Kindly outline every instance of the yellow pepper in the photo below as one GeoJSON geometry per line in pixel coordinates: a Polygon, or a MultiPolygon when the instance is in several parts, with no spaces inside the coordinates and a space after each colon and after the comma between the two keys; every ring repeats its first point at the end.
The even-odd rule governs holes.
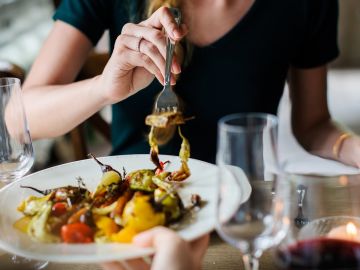
{"type": "Polygon", "coordinates": [[[139,195],[137,192],[133,197],[126,205],[123,212],[123,222],[125,227],[130,227],[137,232],[141,232],[156,226],[165,224],[165,214],[162,212],[156,212],[153,207],[149,201],[151,196],[143,195],[139,195]]]}
{"type": "Polygon", "coordinates": [[[96,189],[92,196],[94,198],[98,195],[105,192],[107,187],[111,185],[111,184],[115,184],[119,183],[122,179],[121,180],[121,175],[115,171],[108,171],[103,174],[101,181],[96,188],[96,189]]]}
{"type": "Polygon", "coordinates": [[[111,235],[110,240],[114,242],[127,243],[131,243],[133,238],[136,234],[137,233],[133,228],[129,227],[124,227],[126,228],[121,229],[118,233],[114,234],[111,235]]]}
{"type": "Polygon", "coordinates": [[[17,229],[24,233],[27,233],[28,227],[31,220],[31,217],[27,216],[25,216],[21,218],[16,221],[13,226],[17,229]]]}
{"type": "Polygon", "coordinates": [[[114,221],[114,220],[106,216],[96,216],[95,219],[95,223],[97,227],[100,231],[104,233],[105,236],[109,237],[113,234],[118,232],[119,231],[119,227],[118,226],[114,221]]]}

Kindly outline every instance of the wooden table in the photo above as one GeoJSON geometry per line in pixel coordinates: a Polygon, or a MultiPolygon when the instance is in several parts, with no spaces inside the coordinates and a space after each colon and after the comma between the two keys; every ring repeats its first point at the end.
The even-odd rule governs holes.
{"type": "MultiPolygon", "coordinates": [[[[235,269],[239,270],[244,269],[240,252],[235,248],[229,245],[224,242],[218,237],[216,233],[211,234],[211,241],[204,260],[203,265],[203,270],[230,270],[235,269]]],[[[101,270],[103,269],[97,265],[82,264],[60,264],[50,263],[48,267],[44,270],[101,270]]],[[[265,252],[261,259],[260,264],[260,269],[267,270],[275,270],[279,269],[273,263],[272,253],[269,251],[265,252]]],[[[10,257],[8,255],[0,256],[0,270],[28,270],[23,268],[18,268],[9,262],[10,257]]]]}

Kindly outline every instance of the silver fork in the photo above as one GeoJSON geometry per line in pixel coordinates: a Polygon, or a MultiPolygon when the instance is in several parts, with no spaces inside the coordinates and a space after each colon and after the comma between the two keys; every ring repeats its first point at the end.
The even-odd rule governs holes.
{"type": "MultiPolygon", "coordinates": [[[[174,92],[170,83],[171,77],[171,66],[175,44],[168,36],[167,38],[166,55],[165,76],[165,80],[164,87],[158,96],[155,102],[154,110],[158,113],[163,112],[172,111],[176,112],[179,106],[179,102],[178,98],[174,92]]],[[[172,13],[177,24],[180,25],[181,21],[181,13],[179,9],[175,8],[170,8],[171,13],[172,13]]]]}
{"type": "Polygon", "coordinates": [[[304,215],[303,210],[303,204],[307,189],[307,187],[305,186],[300,184],[297,188],[298,198],[298,213],[294,220],[295,224],[296,227],[301,228],[310,222],[310,220],[304,215]]]}

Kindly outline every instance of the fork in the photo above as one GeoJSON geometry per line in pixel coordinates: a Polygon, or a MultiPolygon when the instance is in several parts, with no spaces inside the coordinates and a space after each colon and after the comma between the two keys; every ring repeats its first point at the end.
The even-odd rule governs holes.
{"type": "MultiPolygon", "coordinates": [[[[178,98],[174,92],[170,83],[171,77],[171,66],[175,44],[174,42],[170,40],[169,36],[167,36],[166,54],[165,73],[165,80],[164,87],[158,96],[155,102],[154,110],[158,113],[163,112],[172,112],[170,111],[176,112],[178,109],[179,102],[178,98]]],[[[177,24],[180,25],[181,21],[181,13],[179,9],[175,8],[169,8],[177,24]]]]}
{"type": "Polygon", "coordinates": [[[303,202],[305,197],[306,191],[307,190],[306,186],[300,184],[297,188],[298,198],[298,214],[294,220],[295,224],[296,227],[301,228],[310,222],[310,220],[304,215],[303,210],[303,202]]]}

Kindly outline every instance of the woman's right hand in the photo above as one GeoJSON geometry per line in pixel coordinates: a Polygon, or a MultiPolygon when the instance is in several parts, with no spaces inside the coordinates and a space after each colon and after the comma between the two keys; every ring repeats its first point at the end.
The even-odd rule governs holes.
{"type": "MultiPolygon", "coordinates": [[[[119,35],[116,41],[113,52],[103,72],[97,79],[98,84],[106,103],[111,104],[115,103],[124,99],[149,85],[155,77],[163,84],[165,75],[166,39],[166,32],[172,40],[177,41],[183,38],[187,31],[185,25],[178,26],[175,21],[169,9],[164,6],[155,12],[147,20],[143,21],[138,24],[128,23],[123,27],[121,35],[119,35]],[[165,33],[161,30],[164,29],[165,33]]],[[[179,61],[174,56],[171,68],[173,74],[178,74],[181,70],[179,61]]],[[[175,83],[173,77],[171,83],[175,83]]]]}

